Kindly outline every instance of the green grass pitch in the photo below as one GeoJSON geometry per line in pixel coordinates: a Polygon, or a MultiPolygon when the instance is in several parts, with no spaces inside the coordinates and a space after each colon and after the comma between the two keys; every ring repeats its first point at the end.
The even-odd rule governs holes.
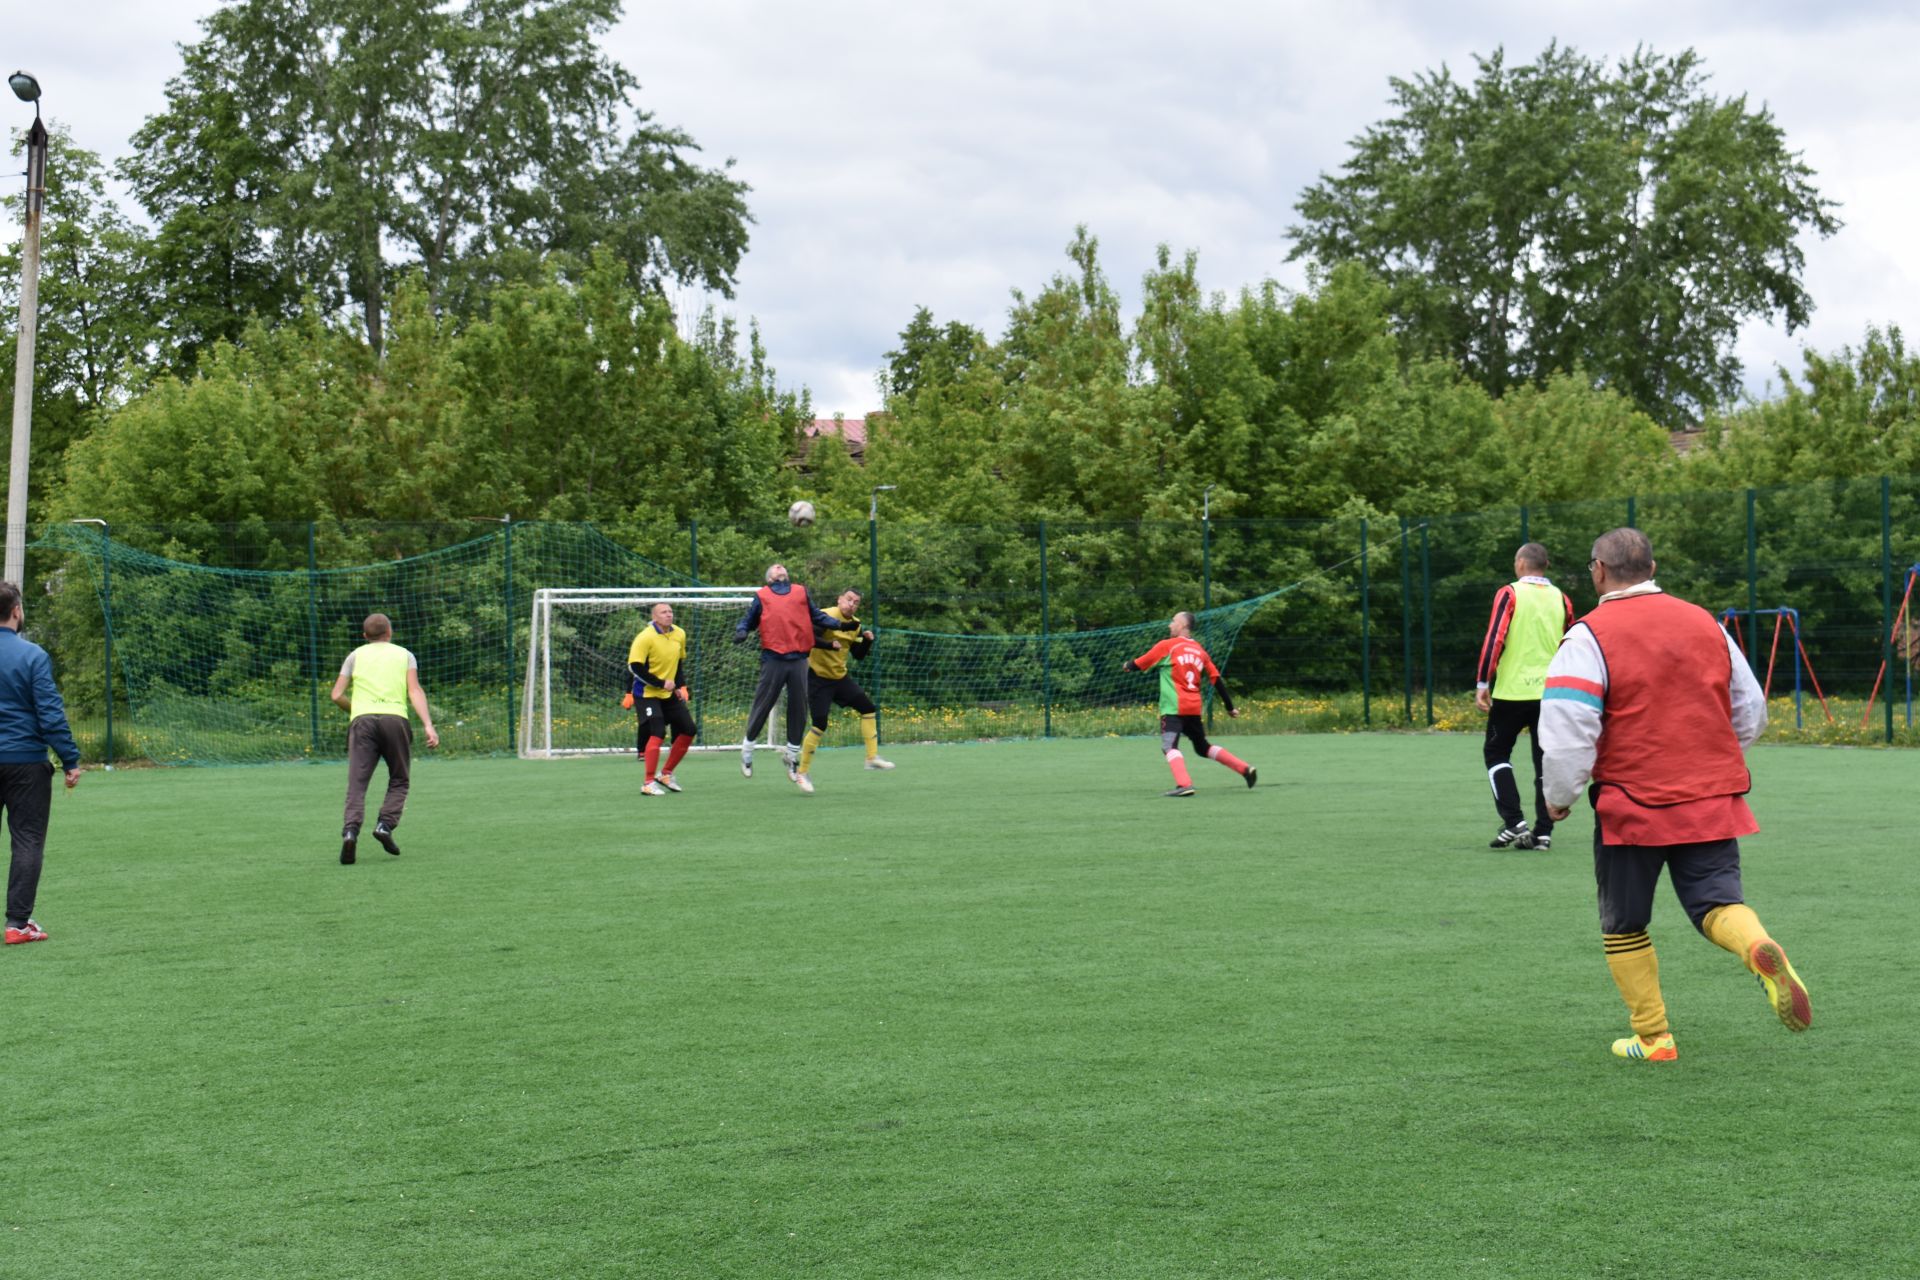
{"type": "Polygon", "coordinates": [[[1765,747],[1752,754],[1762,835],[1746,843],[1747,895],[1809,981],[1817,1017],[1808,1035],[1787,1034],[1735,960],[1694,934],[1664,886],[1653,930],[1682,1057],[1673,1068],[1620,1062],[1606,1052],[1626,1020],[1601,958],[1584,807],[1550,854],[1490,853],[1494,818],[1473,736],[1234,738],[1262,786],[1198,761],[1195,800],[1161,799],[1168,777],[1150,738],[898,749],[893,775],[862,772],[857,751],[822,753],[816,797],[798,796],[767,752],[750,783],[724,754],[689,761],[684,795],[644,800],[634,762],[430,761],[419,766],[398,860],[366,841],[356,868],[336,864],[341,766],[93,774],[56,804],[39,914],[53,940],[0,953],[7,1035],[0,1190],[0,1274],[46,1277],[1190,1277],[1909,1276],[1920,1272],[1920,1122],[1916,1118],[1914,757],[1905,753],[1765,747]]]}

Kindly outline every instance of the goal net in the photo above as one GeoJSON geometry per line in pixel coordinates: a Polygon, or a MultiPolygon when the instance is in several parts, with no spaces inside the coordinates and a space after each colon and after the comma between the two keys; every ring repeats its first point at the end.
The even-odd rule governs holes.
{"type": "MultiPolygon", "coordinates": [[[[736,748],[743,738],[758,673],[760,648],[756,637],[735,645],[732,632],[753,601],[753,587],[671,587],[646,588],[539,588],[534,595],[518,747],[521,758],[551,758],[636,751],[636,713],[621,704],[632,684],[626,660],[633,640],[648,623],[653,605],[668,603],[688,637],[687,678],[690,708],[700,731],[694,749],[736,748]]],[[[760,739],[770,745],[775,725],[784,728],[784,707],[777,704],[760,739]]]]}

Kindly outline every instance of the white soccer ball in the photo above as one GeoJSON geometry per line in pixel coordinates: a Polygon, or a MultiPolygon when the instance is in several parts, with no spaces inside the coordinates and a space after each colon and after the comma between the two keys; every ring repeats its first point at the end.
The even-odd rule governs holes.
{"type": "Polygon", "coordinates": [[[792,504],[789,509],[788,516],[790,523],[797,527],[805,527],[810,526],[816,521],[816,512],[812,502],[801,500],[792,504]]]}

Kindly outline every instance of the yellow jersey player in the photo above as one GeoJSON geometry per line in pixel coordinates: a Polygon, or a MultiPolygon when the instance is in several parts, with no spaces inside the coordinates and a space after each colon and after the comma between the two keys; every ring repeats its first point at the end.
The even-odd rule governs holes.
{"type": "Polygon", "coordinates": [[[684,790],[675,780],[675,770],[691,746],[698,730],[687,705],[689,694],[685,680],[686,632],[674,624],[672,605],[662,602],[652,606],[649,624],[636,636],[630,648],[628,665],[637,715],[637,748],[646,765],[642,793],[651,797],[684,790]],[[660,746],[669,728],[673,732],[672,746],[663,770],[659,768],[660,746]]]}
{"type": "Polygon", "coordinates": [[[876,640],[872,631],[861,629],[856,614],[862,598],[857,591],[847,590],[840,595],[835,606],[822,612],[843,626],[818,632],[809,659],[809,704],[812,726],[804,739],[798,767],[798,780],[803,791],[811,791],[810,768],[815,750],[824,738],[832,708],[836,705],[852,708],[859,714],[866,752],[865,769],[890,771],[896,766],[879,756],[876,704],[848,673],[849,658],[864,658],[876,640]]]}

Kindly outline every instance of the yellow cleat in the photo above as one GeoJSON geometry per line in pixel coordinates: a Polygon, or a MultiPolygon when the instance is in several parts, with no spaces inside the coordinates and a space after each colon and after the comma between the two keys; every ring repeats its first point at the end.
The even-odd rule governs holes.
{"type": "Polygon", "coordinates": [[[1783,1024],[1791,1031],[1803,1031],[1809,1028],[1812,1017],[1809,994],[1778,943],[1769,938],[1763,938],[1750,946],[1747,965],[1760,980],[1770,1004],[1783,1024]]]}
{"type": "Polygon", "coordinates": [[[1611,1050],[1616,1057],[1653,1062],[1671,1062],[1677,1060],[1677,1049],[1671,1031],[1649,1039],[1636,1035],[1616,1040],[1612,1043],[1611,1050]]]}

